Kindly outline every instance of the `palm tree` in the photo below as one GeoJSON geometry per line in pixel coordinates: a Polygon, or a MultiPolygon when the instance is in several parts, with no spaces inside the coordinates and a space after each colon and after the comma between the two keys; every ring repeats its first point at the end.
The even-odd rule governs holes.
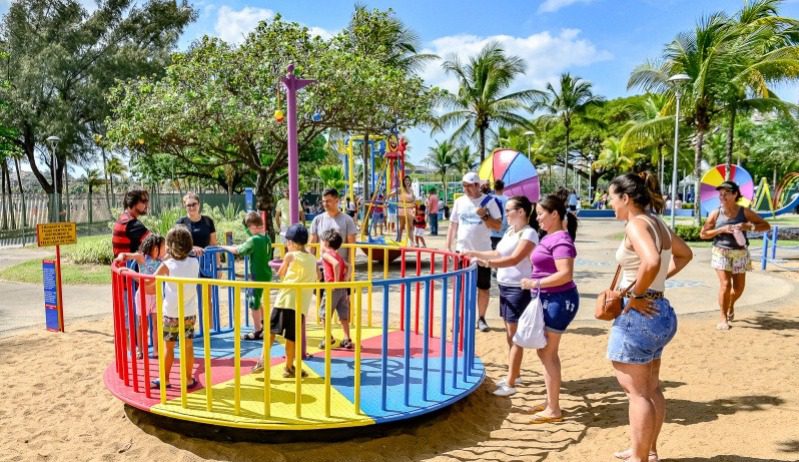
{"type": "Polygon", "coordinates": [[[602,142],[603,149],[600,151],[598,159],[592,164],[592,168],[596,167],[603,170],[620,172],[631,171],[636,164],[643,156],[638,153],[627,154],[622,151],[622,143],[617,137],[610,137],[602,142]]]}
{"type": "Polygon", "coordinates": [[[443,198],[446,202],[448,199],[448,180],[447,176],[450,168],[453,167],[455,148],[449,141],[437,141],[435,146],[428,152],[427,161],[440,177],[443,184],[443,198]]]}
{"type": "Polygon", "coordinates": [[[89,224],[92,224],[93,220],[93,204],[92,197],[94,188],[106,184],[100,173],[97,169],[87,169],[81,180],[88,188],[88,214],[89,224]]]}
{"type": "Polygon", "coordinates": [[[592,84],[578,77],[574,77],[569,73],[565,73],[560,76],[559,90],[555,89],[552,84],[548,83],[545,92],[536,91],[536,100],[531,109],[535,112],[541,108],[550,114],[542,117],[546,120],[558,120],[562,122],[565,128],[564,177],[564,183],[568,186],[568,165],[570,146],[570,132],[572,123],[575,117],[584,116],[589,107],[605,100],[601,97],[594,95],[592,91],[592,84]]]}
{"type": "Polygon", "coordinates": [[[323,165],[316,169],[317,176],[320,178],[325,188],[334,188],[341,191],[346,186],[346,182],[344,178],[344,173],[342,167],[339,165],[323,165]]]}
{"type": "Polygon", "coordinates": [[[109,180],[112,199],[112,207],[115,206],[115,202],[114,179],[115,176],[123,176],[127,172],[127,168],[122,161],[118,157],[112,156],[108,161],[106,165],[106,173],[108,176],[109,180]]]}
{"type": "Polygon", "coordinates": [[[451,110],[438,118],[438,129],[443,129],[459,123],[452,135],[452,140],[468,138],[477,139],[480,162],[485,159],[486,149],[486,135],[491,132],[492,123],[502,126],[523,125],[526,120],[517,113],[537,94],[535,90],[524,90],[503,94],[511,85],[516,77],[525,73],[526,65],[521,58],[514,56],[507,56],[498,43],[489,43],[465,65],[456,57],[451,57],[441,65],[447,73],[456,75],[459,85],[458,94],[445,93],[442,97],[442,104],[451,110]]]}
{"type": "Polygon", "coordinates": [[[648,93],[644,99],[635,101],[627,108],[631,119],[625,124],[626,130],[621,140],[621,153],[633,153],[651,149],[655,151],[660,183],[664,182],[663,173],[665,169],[663,155],[663,150],[672,143],[674,115],[668,113],[669,109],[669,100],[665,95],[648,93]]]}
{"type": "Polygon", "coordinates": [[[473,170],[476,165],[476,155],[467,146],[455,149],[453,160],[453,167],[462,175],[473,170]]]}

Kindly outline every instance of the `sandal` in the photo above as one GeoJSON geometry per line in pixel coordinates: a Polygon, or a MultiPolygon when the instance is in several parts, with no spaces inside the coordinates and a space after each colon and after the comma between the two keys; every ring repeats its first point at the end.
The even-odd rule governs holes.
{"type": "Polygon", "coordinates": [[[728,322],[724,321],[723,322],[719,322],[716,326],[716,329],[722,331],[726,331],[730,330],[731,327],[728,322]]]}
{"type": "Polygon", "coordinates": [[[189,389],[195,388],[195,387],[199,386],[199,382],[194,378],[193,377],[191,382],[187,384],[186,388],[189,389]]]}
{"type": "MultiPolygon", "coordinates": [[[[613,453],[613,457],[621,460],[625,460],[629,459],[632,455],[632,450],[633,449],[629,448],[624,450],[613,453]]],[[[655,453],[650,451],[648,457],[648,462],[658,462],[658,455],[655,453]]]]}
{"type": "MultiPolygon", "coordinates": [[[[150,388],[153,389],[160,389],[160,386],[161,384],[159,379],[155,379],[150,382],[150,388]]],[[[166,386],[167,390],[171,388],[171,384],[167,383],[166,386]]]]}
{"type": "Polygon", "coordinates": [[[246,340],[250,341],[261,340],[263,339],[263,329],[259,329],[259,330],[248,333],[242,336],[242,340],[246,340]]]}
{"type": "MultiPolygon", "coordinates": [[[[295,378],[296,374],[296,369],[293,367],[289,368],[291,369],[284,368],[282,376],[285,378],[295,378]]],[[[301,377],[303,378],[307,378],[308,374],[303,370],[301,370],[301,377]]]]}

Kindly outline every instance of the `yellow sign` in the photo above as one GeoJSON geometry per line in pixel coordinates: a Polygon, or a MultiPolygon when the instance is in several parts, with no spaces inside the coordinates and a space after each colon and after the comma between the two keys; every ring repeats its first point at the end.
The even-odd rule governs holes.
{"type": "Polygon", "coordinates": [[[72,244],[77,243],[77,232],[76,223],[72,222],[57,222],[59,223],[38,224],[36,229],[37,243],[38,247],[72,244]]]}

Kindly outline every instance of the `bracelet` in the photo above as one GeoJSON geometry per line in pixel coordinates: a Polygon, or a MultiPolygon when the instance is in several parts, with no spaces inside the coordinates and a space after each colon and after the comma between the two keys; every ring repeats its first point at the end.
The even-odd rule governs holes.
{"type": "Polygon", "coordinates": [[[645,293],[641,295],[636,294],[632,291],[629,291],[627,295],[628,295],[628,298],[637,300],[646,298],[646,293],[645,293]]]}

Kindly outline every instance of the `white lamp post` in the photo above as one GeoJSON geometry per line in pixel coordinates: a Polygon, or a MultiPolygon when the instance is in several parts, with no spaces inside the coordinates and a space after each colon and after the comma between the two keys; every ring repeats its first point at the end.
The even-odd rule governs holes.
{"type": "Polygon", "coordinates": [[[53,190],[53,200],[55,212],[55,221],[60,221],[60,210],[58,198],[58,192],[56,182],[57,153],[57,145],[60,141],[59,137],[53,135],[45,139],[51,149],[51,167],[53,190]]]}
{"type": "Polygon", "coordinates": [[[677,193],[677,178],[679,131],[680,99],[682,95],[682,84],[690,80],[690,76],[683,74],[678,74],[669,78],[668,82],[674,87],[676,96],[675,129],[673,163],[671,197],[671,208],[670,212],[671,220],[671,228],[675,229],[676,206],[675,208],[677,193]]]}
{"type": "Polygon", "coordinates": [[[592,178],[593,166],[594,156],[593,154],[589,154],[589,173],[588,196],[588,200],[590,204],[593,204],[592,187],[592,178]]]}
{"type": "Polygon", "coordinates": [[[532,131],[529,130],[524,132],[524,136],[527,137],[528,157],[531,161],[531,143],[530,138],[534,136],[536,134],[532,131]]]}

